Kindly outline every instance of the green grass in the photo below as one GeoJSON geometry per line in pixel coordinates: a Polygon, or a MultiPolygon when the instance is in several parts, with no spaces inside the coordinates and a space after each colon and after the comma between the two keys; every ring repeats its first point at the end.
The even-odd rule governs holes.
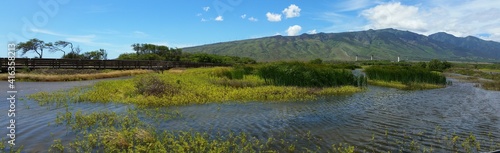
{"type": "Polygon", "coordinates": [[[142,106],[171,106],[214,103],[226,102],[267,101],[311,100],[326,95],[351,94],[362,91],[365,89],[347,85],[335,87],[327,87],[315,88],[291,86],[283,86],[267,85],[264,80],[255,75],[245,75],[244,79],[236,80],[230,80],[225,77],[221,77],[217,76],[219,71],[231,71],[232,68],[199,68],[195,69],[189,69],[181,73],[147,74],[138,76],[132,79],[104,81],[98,82],[93,87],[77,88],[71,90],[54,92],[50,93],[46,92],[41,92],[28,96],[42,104],[51,104],[62,105],[65,101],[78,102],[86,101],[89,102],[100,102],[104,103],[111,102],[134,104],[142,106]]]}
{"type": "MultiPolygon", "coordinates": [[[[77,138],[68,142],[63,142],[59,139],[55,139],[48,151],[53,152],[165,152],[329,152],[342,153],[365,152],[376,152],[375,148],[368,149],[366,146],[356,146],[345,143],[333,144],[329,147],[321,147],[315,144],[317,140],[310,132],[296,137],[302,144],[298,144],[296,140],[283,139],[289,136],[285,133],[275,135],[271,135],[266,138],[260,139],[253,137],[248,133],[243,132],[237,133],[233,132],[229,132],[214,134],[210,134],[206,132],[190,131],[168,131],[156,128],[156,124],[161,122],[147,124],[139,118],[143,113],[152,110],[136,109],[128,109],[126,113],[119,114],[114,112],[105,111],[89,113],[83,113],[79,111],[73,113],[69,112],[57,114],[56,125],[64,125],[76,134],[77,138]],[[305,144],[312,144],[305,147],[297,147],[305,144]]],[[[500,148],[500,143],[498,143],[498,138],[494,137],[491,133],[478,135],[470,133],[447,133],[442,131],[440,127],[436,127],[436,131],[429,133],[420,132],[416,133],[408,133],[405,131],[390,131],[386,129],[385,135],[380,135],[376,136],[373,134],[371,138],[366,138],[372,145],[376,145],[375,142],[393,146],[401,152],[438,152],[434,150],[443,149],[433,146],[443,146],[447,150],[453,152],[469,152],[490,151],[495,150],[500,148]],[[435,145],[427,146],[428,141],[435,145]],[[482,142],[478,138],[483,137],[482,142]]],[[[144,116],[154,121],[158,116],[144,116]]],[[[158,114],[163,112],[154,112],[151,114],[158,114]]]]}
{"type": "Polygon", "coordinates": [[[337,69],[332,66],[323,64],[310,64],[299,62],[282,62],[280,63],[273,63],[264,65],[259,68],[257,73],[260,77],[264,79],[267,84],[282,86],[289,86],[312,87],[333,87],[349,85],[354,86],[362,86],[366,85],[364,76],[360,76],[358,77],[354,76],[350,70],[341,69],[337,69]]]}
{"type": "Polygon", "coordinates": [[[373,66],[367,67],[364,71],[370,80],[369,83],[375,85],[390,87],[401,89],[412,90],[431,89],[445,87],[447,83],[446,78],[443,74],[439,72],[429,71],[429,70],[417,67],[389,66],[373,66]]]}

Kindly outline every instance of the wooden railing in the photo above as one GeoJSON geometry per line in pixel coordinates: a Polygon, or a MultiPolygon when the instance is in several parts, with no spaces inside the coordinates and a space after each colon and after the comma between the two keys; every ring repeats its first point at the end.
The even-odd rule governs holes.
{"type": "MultiPolygon", "coordinates": [[[[14,60],[16,69],[165,69],[181,67],[184,68],[207,67],[222,66],[231,66],[227,64],[206,63],[202,63],[179,61],[164,61],[142,60],[98,60],[64,59],[48,59],[26,58],[17,58],[14,60]]],[[[9,62],[7,58],[0,58],[0,67],[3,72],[9,67],[9,62]]]]}

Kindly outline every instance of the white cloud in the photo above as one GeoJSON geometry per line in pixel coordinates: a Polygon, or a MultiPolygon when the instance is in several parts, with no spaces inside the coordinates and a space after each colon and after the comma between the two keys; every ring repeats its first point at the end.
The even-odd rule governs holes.
{"type": "Polygon", "coordinates": [[[267,21],[273,22],[277,22],[281,21],[281,14],[276,14],[268,12],[266,14],[267,19],[269,20],[267,21]]]}
{"type": "Polygon", "coordinates": [[[247,15],[245,14],[244,14],[240,16],[242,17],[240,18],[245,19],[247,15]]]}
{"type": "Polygon", "coordinates": [[[309,31],[306,33],[311,34],[317,34],[317,30],[315,29],[309,31]]]}
{"type": "Polygon", "coordinates": [[[253,17],[249,17],[251,18],[248,18],[248,20],[254,22],[258,21],[258,19],[253,17]]]}
{"type": "Polygon", "coordinates": [[[372,24],[368,25],[372,28],[378,29],[383,28],[387,28],[406,29],[414,31],[425,31],[427,24],[423,19],[419,12],[419,8],[414,6],[408,6],[402,5],[399,1],[394,3],[389,3],[376,6],[376,7],[365,10],[360,14],[365,17],[372,24]]]}
{"type": "Polygon", "coordinates": [[[278,32],[273,35],[277,36],[282,34],[278,32]]]}
{"type": "Polygon", "coordinates": [[[209,21],[207,20],[203,18],[202,17],[201,22],[204,22],[209,21]]]}
{"type": "Polygon", "coordinates": [[[72,42],[80,43],[91,46],[107,46],[111,45],[109,43],[105,43],[95,42],[95,40],[97,36],[93,34],[87,35],[76,35],[64,34],[43,29],[32,28],[30,31],[37,33],[61,37],[66,40],[72,42]]]}
{"type": "Polygon", "coordinates": [[[145,37],[149,36],[149,35],[141,31],[134,31],[133,34],[135,37],[143,37],[141,38],[145,37]]]}
{"type": "Polygon", "coordinates": [[[408,30],[422,34],[427,35],[439,32],[444,32],[452,34],[459,37],[472,36],[477,36],[489,40],[500,41],[500,18],[497,17],[500,12],[500,1],[478,0],[472,1],[463,1],[459,2],[443,1],[431,1],[416,5],[405,5],[398,2],[394,2],[381,4],[369,9],[363,10],[360,16],[368,20],[368,24],[366,24],[365,29],[374,28],[372,29],[393,28],[404,30],[408,30]]]}
{"type": "Polygon", "coordinates": [[[286,8],[282,11],[284,15],[285,13],[286,18],[291,18],[298,17],[300,16],[300,12],[301,10],[297,5],[293,4],[292,4],[287,8],[286,8]]]}
{"type": "Polygon", "coordinates": [[[196,16],[203,16],[201,15],[203,14],[200,13],[196,14],[196,16]]]}
{"type": "Polygon", "coordinates": [[[290,26],[286,31],[288,36],[294,36],[299,34],[299,33],[302,29],[302,27],[298,25],[292,25],[294,26],[290,26]]]}
{"type": "Polygon", "coordinates": [[[223,17],[219,15],[220,16],[218,16],[214,19],[217,21],[223,21],[223,17]]]}
{"type": "Polygon", "coordinates": [[[201,8],[206,12],[208,12],[210,8],[211,7],[206,6],[208,7],[206,7],[201,8]]]}

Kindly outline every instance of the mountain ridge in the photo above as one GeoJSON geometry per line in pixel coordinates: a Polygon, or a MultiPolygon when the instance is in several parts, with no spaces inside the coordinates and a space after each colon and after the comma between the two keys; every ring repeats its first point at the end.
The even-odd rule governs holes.
{"type": "Polygon", "coordinates": [[[456,37],[450,34],[440,32],[427,36],[411,32],[389,28],[387,29],[358,31],[354,32],[331,33],[303,34],[295,36],[283,36],[279,35],[266,37],[217,43],[191,47],[183,48],[184,52],[200,52],[233,56],[250,57],[260,61],[293,60],[309,60],[319,58],[326,60],[339,60],[350,61],[355,60],[356,55],[361,60],[366,60],[372,58],[382,60],[395,60],[399,57],[404,60],[428,60],[433,59],[471,61],[500,61],[500,42],[488,41],[472,36],[464,37],[456,37]]]}

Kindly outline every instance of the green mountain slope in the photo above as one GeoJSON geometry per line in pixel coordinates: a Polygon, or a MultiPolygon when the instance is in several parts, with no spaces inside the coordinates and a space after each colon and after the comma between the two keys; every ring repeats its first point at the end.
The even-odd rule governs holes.
{"type": "MultiPolygon", "coordinates": [[[[184,52],[201,52],[224,55],[250,57],[260,61],[293,60],[309,60],[319,58],[326,60],[343,60],[350,61],[355,60],[356,54],[359,60],[366,60],[372,58],[382,60],[397,60],[398,55],[403,60],[428,60],[433,58],[448,60],[500,60],[499,51],[494,47],[486,48],[492,50],[482,50],[480,53],[471,47],[467,48],[468,45],[462,46],[452,43],[446,41],[437,37],[429,37],[411,32],[392,29],[383,29],[381,30],[371,30],[355,32],[333,33],[304,34],[297,36],[276,36],[228,42],[183,48],[184,52]]],[[[482,42],[485,40],[478,40],[462,42],[464,43],[475,43],[482,42]]],[[[498,42],[490,42],[494,45],[500,45],[498,42]]]]}

